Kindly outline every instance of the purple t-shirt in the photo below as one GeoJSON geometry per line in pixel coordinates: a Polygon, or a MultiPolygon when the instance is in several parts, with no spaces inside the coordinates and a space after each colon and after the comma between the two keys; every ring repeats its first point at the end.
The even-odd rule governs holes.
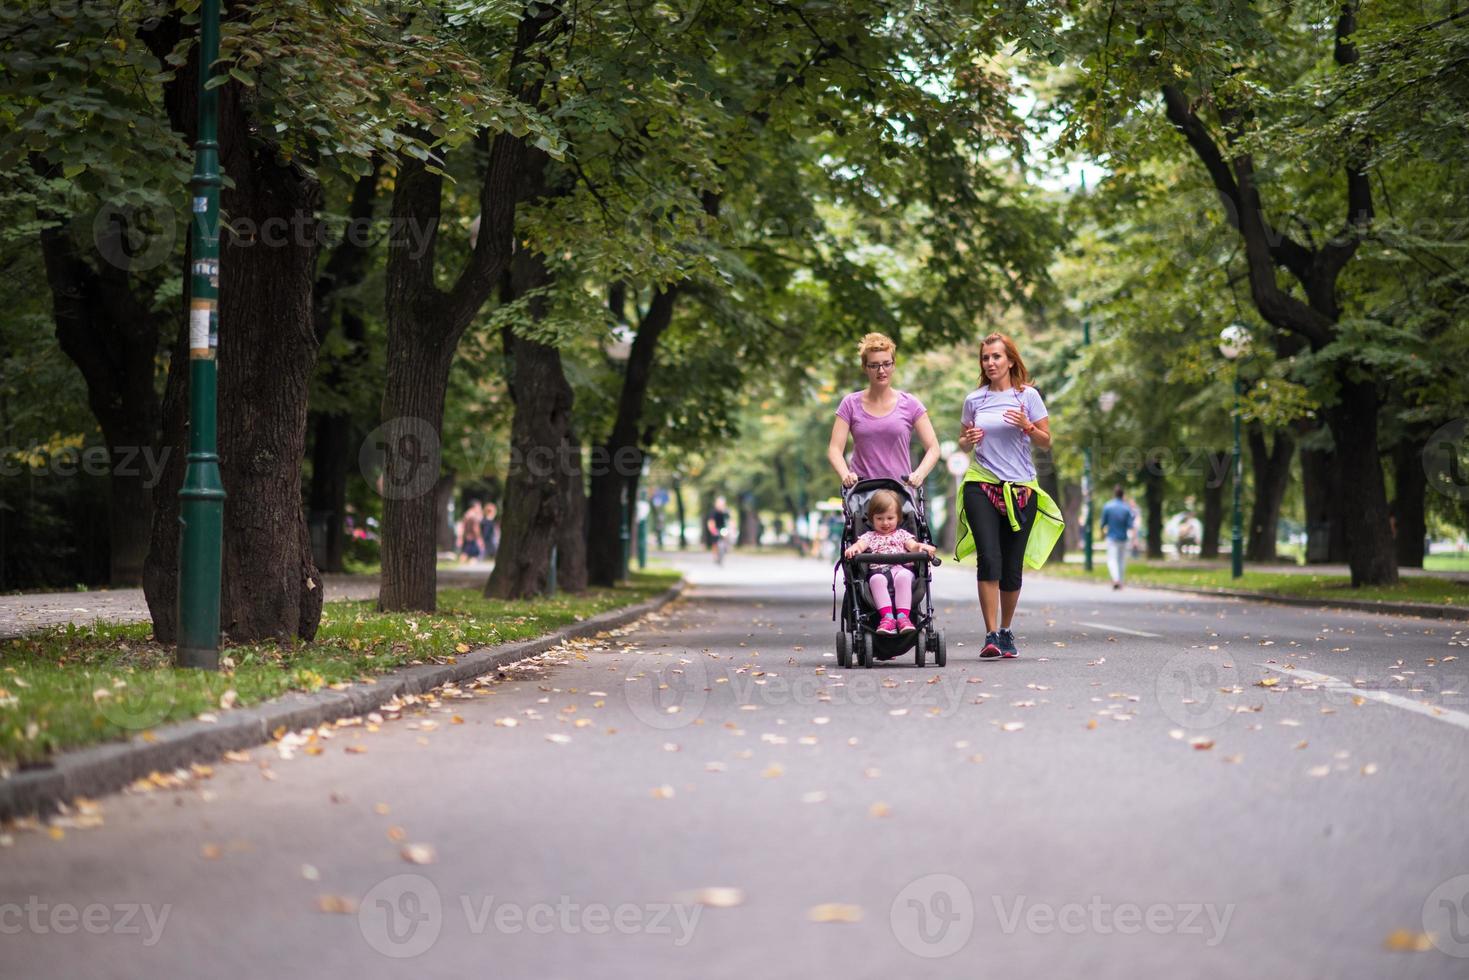
{"type": "Polygon", "coordinates": [[[913,427],[927,410],[918,398],[906,392],[897,392],[897,404],[889,414],[879,417],[869,414],[862,404],[862,390],[845,396],[836,410],[836,415],[846,421],[853,437],[854,449],[849,462],[850,469],[861,479],[882,478],[901,479],[912,472],[910,444],[913,427]]]}
{"type": "Polygon", "coordinates": [[[1031,455],[1031,438],[1020,428],[1005,420],[1004,413],[1007,409],[1021,408],[1033,423],[1048,417],[1048,412],[1038,391],[1032,386],[1026,386],[1023,392],[1013,387],[1007,390],[991,392],[987,385],[972,392],[964,402],[961,423],[964,429],[976,424],[984,430],[984,437],[975,448],[974,458],[1003,481],[1029,481],[1036,478],[1036,470],[1031,455]]]}

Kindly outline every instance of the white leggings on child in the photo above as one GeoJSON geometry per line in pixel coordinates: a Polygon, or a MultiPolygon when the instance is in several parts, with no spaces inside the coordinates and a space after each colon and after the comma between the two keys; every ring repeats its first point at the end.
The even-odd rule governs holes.
{"type": "Polygon", "coordinates": [[[894,596],[890,602],[886,577],[882,572],[872,574],[868,581],[876,605],[879,610],[891,608],[907,611],[911,610],[912,584],[914,580],[914,572],[910,569],[900,565],[889,566],[892,575],[894,596]]]}

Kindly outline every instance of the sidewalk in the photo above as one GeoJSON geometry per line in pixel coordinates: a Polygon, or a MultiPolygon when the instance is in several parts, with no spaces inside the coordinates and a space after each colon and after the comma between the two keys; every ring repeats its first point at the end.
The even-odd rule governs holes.
{"type": "MultiPolygon", "coordinates": [[[[70,623],[85,625],[100,621],[115,622],[133,622],[148,621],[150,617],[141,587],[128,589],[24,594],[0,596],[0,640],[13,638],[39,629],[70,623]]],[[[375,599],[378,593],[379,575],[326,574],[322,577],[326,601],[375,599]]],[[[439,588],[464,587],[478,588],[484,586],[494,563],[467,563],[461,567],[437,572],[439,588]]]]}

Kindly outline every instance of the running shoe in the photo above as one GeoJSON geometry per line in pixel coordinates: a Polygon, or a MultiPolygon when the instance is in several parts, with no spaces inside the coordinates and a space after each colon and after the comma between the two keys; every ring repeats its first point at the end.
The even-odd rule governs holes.
{"type": "Polygon", "coordinates": [[[980,659],[996,659],[1002,657],[1003,652],[998,642],[998,633],[994,632],[988,632],[986,636],[985,644],[980,654],[980,659]]]}
{"type": "Polygon", "coordinates": [[[899,631],[903,633],[913,632],[916,628],[910,619],[907,614],[899,612],[897,616],[897,622],[899,631]]]}
{"type": "Polygon", "coordinates": [[[892,635],[896,634],[898,630],[897,621],[891,616],[884,616],[881,620],[876,630],[878,634],[892,635]]]}
{"type": "Polygon", "coordinates": [[[1018,652],[1012,631],[1008,628],[1001,628],[995,635],[997,639],[997,644],[1004,658],[1011,659],[1018,657],[1018,652]]]}

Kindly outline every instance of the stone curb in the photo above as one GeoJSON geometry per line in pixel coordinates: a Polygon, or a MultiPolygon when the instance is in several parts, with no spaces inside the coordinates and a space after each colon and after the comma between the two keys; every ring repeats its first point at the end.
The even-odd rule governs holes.
{"type": "Polygon", "coordinates": [[[1370,600],[1327,599],[1218,588],[1160,585],[1146,583],[1128,582],[1125,588],[1177,592],[1324,609],[1338,609],[1461,621],[1469,621],[1469,607],[1437,604],[1386,602],[1370,600]]]}
{"type": "Polygon", "coordinates": [[[473,678],[547,651],[566,640],[582,638],[622,626],[666,605],[683,593],[683,581],[660,595],[636,605],[603,613],[537,638],[472,651],[450,664],[430,664],[399,669],[375,678],[375,683],[357,683],[348,688],[307,694],[294,692],[253,707],[223,712],[216,723],[189,721],[158,729],[150,742],[136,735],[126,742],[104,744],[61,754],[46,768],[19,771],[0,782],[0,819],[50,814],[59,802],[112,793],[155,771],[166,772],[195,763],[216,760],[226,752],[257,746],[270,740],[270,733],[282,726],[291,731],[373,711],[399,695],[424,693],[445,684],[473,678]]]}

